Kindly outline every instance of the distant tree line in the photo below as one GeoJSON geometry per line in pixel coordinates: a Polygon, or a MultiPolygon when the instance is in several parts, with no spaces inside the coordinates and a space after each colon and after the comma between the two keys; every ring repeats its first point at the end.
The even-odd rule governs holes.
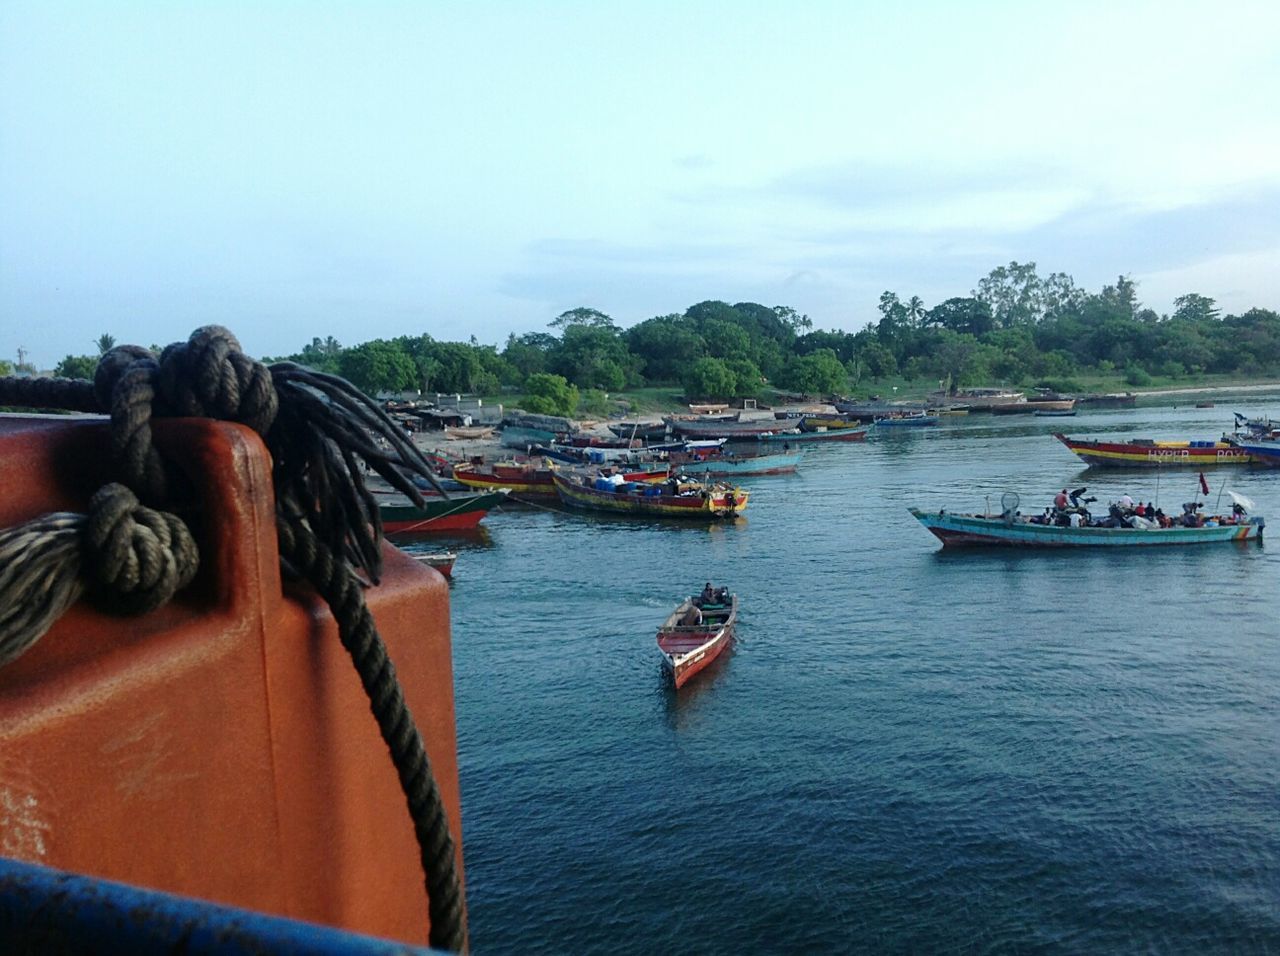
{"type": "MultiPolygon", "coordinates": [[[[919,297],[883,292],[876,317],[858,332],[813,330],[811,319],[790,307],[705,300],[682,313],[656,316],[623,330],[610,316],[586,306],[568,310],[550,322],[548,331],[511,334],[502,348],[476,342],[440,341],[426,334],[374,340],[346,348],[332,337],[314,339],[290,360],[345,377],[370,394],[407,391],[517,394],[522,408],[550,414],[601,413],[608,409],[607,394],[648,385],[679,385],[687,398],[724,400],[757,396],[765,385],[808,395],[828,395],[868,389],[887,378],[940,380],[955,387],[999,383],[1014,385],[1048,384],[1069,389],[1072,376],[1090,372],[1119,373],[1130,385],[1144,385],[1154,376],[1173,378],[1212,372],[1258,376],[1280,374],[1280,314],[1260,307],[1224,317],[1213,299],[1192,292],[1176,299],[1170,316],[1140,305],[1135,283],[1123,275],[1097,293],[1085,292],[1064,272],[1041,277],[1034,263],[1012,263],[992,270],[967,297],[950,298],[929,308],[919,297]]],[[[83,375],[96,359],[69,355],[58,365],[58,374],[83,375]]],[[[100,352],[111,346],[110,335],[97,341],[100,352]]]]}

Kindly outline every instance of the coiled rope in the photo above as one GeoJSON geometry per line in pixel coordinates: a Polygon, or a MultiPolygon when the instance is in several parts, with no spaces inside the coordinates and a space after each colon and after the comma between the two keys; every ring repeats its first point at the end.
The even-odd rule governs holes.
{"type": "Polygon", "coordinates": [[[186,342],[169,345],[159,357],[137,346],[116,346],[100,359],[93,381],[0,377],[0,405],[110,414],[112,457],[119,482],[106,485],[92,498],[86,515],[57,512],[0,532],[0,665],[31,647],[87,589],[113,610],[140,614],[160,607],[194,578],[199,559],[194,537],[179,516],[160,510],[190,496],[185,478],[152,444],[151,422],[154,417],[200,417],[243,423],[261,435],[272,455],[281,561],[313,586],[329,605],[400,779],[419,845],[429,904],[430,946],[458,952],[466,947],[465,913],[446,813],[419,733],[363,595],[361,572],[375,583],[380,579],[382,527],[377,504],[362,479],[360,459],[421,508],[425,504],[409,474],[424,476],[446,497],[426,459],[382,410],[343,379],[286,362],[266,366],[246,356],[233,335],[220,326],[198,328],[186,342]]]}

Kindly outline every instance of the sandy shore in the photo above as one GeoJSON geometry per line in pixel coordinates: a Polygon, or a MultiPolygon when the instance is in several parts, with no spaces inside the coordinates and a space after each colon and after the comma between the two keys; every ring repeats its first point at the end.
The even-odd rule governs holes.
{"type": "Polygon", "coordinates": [[[1213,394],[1242,394],[1258,392],[1271,392],[1280,391],[1280,382],[1257,384],[1190,387],[1139,391],[1137,397],[1213,394]]]}

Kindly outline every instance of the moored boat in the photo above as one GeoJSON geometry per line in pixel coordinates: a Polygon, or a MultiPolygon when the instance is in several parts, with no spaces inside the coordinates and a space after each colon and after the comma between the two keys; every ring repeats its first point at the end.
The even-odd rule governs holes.
{"type": "Polygon", "coordinates": [[[561,499],[568,506],[624,514],[700,519],[734,518],[746,508],[749,495],[748,491],[720,482],[709,484],[681,478],[670,478],[661,483],[648,485],[636,483],[615,482],[587,473],[556,469],[553,482],[561,499]]]}
{"type": "Polygon", "coordinates": [[[796,426],[794,420],[782,420],[774,418],[747,421],[731,420],[726,421],[669,419],[667,423],[673,433],[698,438],[753,438],[763,435],[793,430],[796,426]]]}
{"type": "Polygon", "coordinates": [[[672,453],[671,460],[680,473],[696,477],[702,475],[743,477],[782,474],[795,472],[803,454],[799,452],[786,452],[775,454],[739,455],[730,453],[705,456],[672,453]]]}
{"type": "Polygon", "coordinates": [[[781,443],[786,448],[789,444],[800,443],[829,442],[860,442],[865,440],[867,436],[867,428],[844,428],[831,430],[821,430],[809,432],[772,434],[759,436],[760,441],[776,444],[781,443]]]}
{"type": "Polygon", "coordinates": [[[507,497],[504,489],[487,493],[426,499],[422,507],[416,506],[402,496],[378,495],[379,510],[384,530],[389,533],[429,533],[467,530],[475,528],[491,509],[504,501],[507,497]]]}
{"type": "MultiPolygon", "coordinates": [[[[471,490],[487,491],[506,489],[517,499],[537,498],[554,500],[557,496],[550,462],[544,459],[536,459],[525,462],[507,461],[483,465],[455,466],[454,479],[471,490]]],[[[663,480],[669,474],[669,466],[660,462],[648,466],[621,472],[625,481],[632,482],[654,482],[663,480]]]]}
{"type": "Polygon", "coordinates": [[[1054,437],[1091,466],[1136,468],[1185,467],[1203,468],[1221,465],[1248,464],[1252,459],[1252,453],[1243,445],[1222,440],[1216,441],[1155,441],[1147,439],[1137,439],[1121,442],[1073,439],[1061,433],[1055,433],[1054,437]]]}
{"type": "Polygon", "coordinates": [[[1028,414],[1044,412],[1059,412],[1064,413],[1073,411],[1076,403],[1075,399],[1030,399],[992,405],[989,409],[993,415],[1028,414]]]}
{"type": "Polygon", "coordinates": [[[875,428],[927,427],[936,426],[939,422],[939,416],[922,413],[910,413],[908,414],[896,414],[875,419],[875,428]]]}
{"type": "MultiPolygon", "coordinates": [[[[1040,516],[1030,517],[1016,513],[1016,505],[997,515],[952,513],[945,511],[927,512],[911,507],[909,512],[946,547],[994,545],[1032,548],[1123,547],[1168,546],[1233,541],[1260,540],[1265,526],[1263,516],[1250,516],[1240,504],[1228,515],[1202,516],[1198,514],[1199,502],[1184,504],[1184,515],[1166,526],[1129,515],[1112,526],[1098,524],[1060,525],[1040,516]]],[[[1238,502],[1246,500],[1234,495],[1238,502]]]]}
{"type": "Polygon", "coordinates": [[[970,411],[989,411],[995,406],[1004,405],[1026,401],[1026,392],[1003,388],[961,388],[953,390],[937,390],[928,393],[926,397],[930,405],[937,405],[959,403],[968,406],[970,411]]]}
{"type": "Polygon", "coordinates": [[[454,552],[439,552],[435,553],[412,553],[411,556],[420,563],[436,569],[447,578],[451,578],[453,568],[458,555],[454,552]]]}
{"type": "Polygon", "coordinates": [[[707,667],[732,641],[738,609],[738,597],[722,588],[708,596],[705,592],[701,595],[690,597],[681,602],[658,629],[657,644],[665,666],[672,676],[675,687],[679,689],[692,677],[707,667]]]}

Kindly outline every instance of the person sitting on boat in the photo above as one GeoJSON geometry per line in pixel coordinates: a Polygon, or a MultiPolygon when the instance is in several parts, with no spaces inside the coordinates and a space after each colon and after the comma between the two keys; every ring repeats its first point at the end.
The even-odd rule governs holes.
{"type": "Polygon", "coordinates": [[[1134,500],[1127,494],[1122,495],[1118,502],[1119,507],[1124,511],[1128,512],[1132,512],[1135,506],[1134,500]]]}
{"type": "Polygon", "coordinates": [[[716,590],[708,580],[699,596],[698,603],[701,604],[715,603],[716,597],[716,590]]]}

